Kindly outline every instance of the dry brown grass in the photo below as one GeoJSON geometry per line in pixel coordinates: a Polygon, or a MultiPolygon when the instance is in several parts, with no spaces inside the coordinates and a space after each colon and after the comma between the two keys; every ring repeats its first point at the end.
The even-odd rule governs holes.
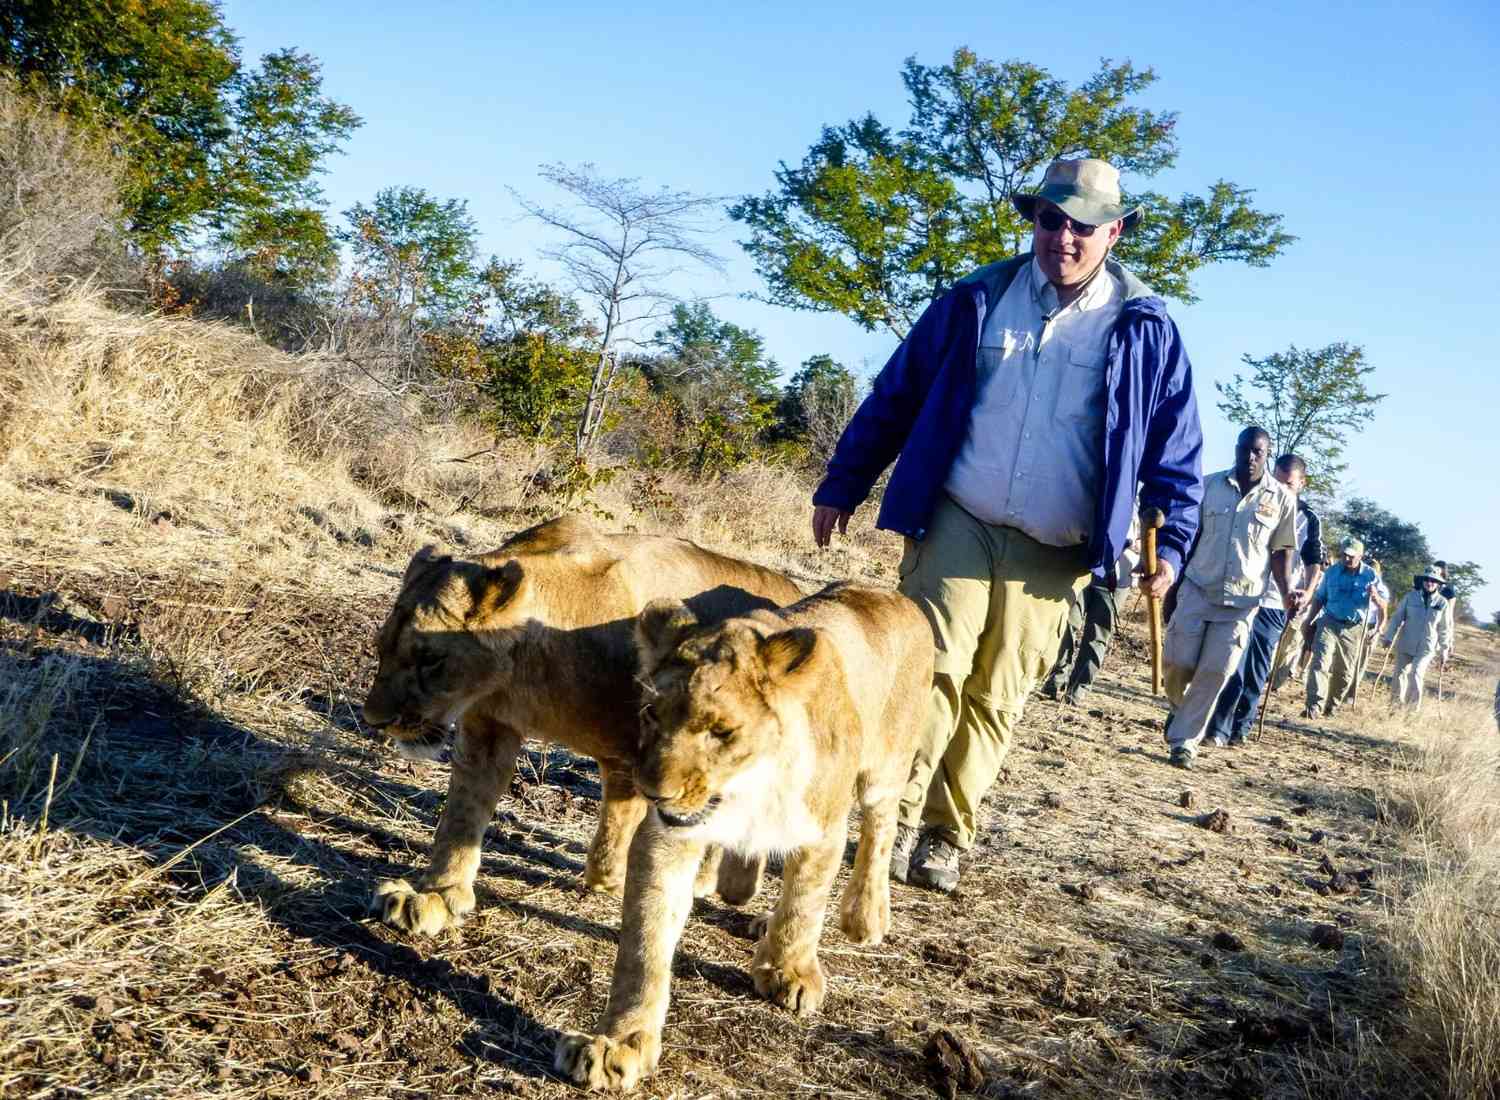
{"type": "Polygon", "coordinates": [[[1490,704],[1495,676],[1493,666],[1482,676],[1468,676],[1457,685],[1466,697],[1438,708],[1426,703],[1422,719],[1412,723],[1409,745],[1396,755],[1381,809],[1410,833],[1414,848],[1413,869],[1400,894],[1392,899],[1391,927],[1396,956],[1409,992],[1409,1005],[1414,1032],[1444,1067],[1451,1096],[1493,1096],[1500,1087],[1500,742],[1490,704]]]}
{"type": "MultiPolygon", "coordinates": [[[[52,303],[12,296],[0,303],[0,501],[14,521],[0,535],[0,1070],[3,1097],[575,1095],[548,1072],[554,1031],[591,1026],[607,993],[619,907],[575,888],[599,793],[593,765],[556,751],[532,751],[487,837],[475,918],[437,941],[408,942],[364,917],[371,881],[420,864],[440,807],[443,767],[399,763],[361,733],[355,712],[371,671],[368,645],[407,554],[422,541],[485,548],[550,507],[527,488],[535,457],[432,422],[367,378],[315,360],[291,360],[223,327],[114,314],[84,295],[52,303]]],[[[1386,719],[1376,698],[1329,724],[1290,721],[1294,700],[1278,696],[1263,744],[1206,758],[1189,778],[1163,766],[1159,702],[1149,697],[1140,623],[1129,622],[1088,707],[1031,706],[961,893],[952,899],[897,887],[893,939],[871,950],[824,938],[831,994],[822,1018],[803,1025],[755,998],[747,974],[750,915],[700,902],[682,943],[663,1067],[647,1091],[658,1096],[920,1096],[934,1087],[924,1048],[944,1028],[976,1054],[986,1097],[1323,1097],[1484,1095],[1495,1064],[1493,886],[1495,767],[1480,710],[1488,639],[1466,637],[1466,699],[1411,725],[1386,719]],[[1236,828],[1221,835],[1194,827],[1193,813],[1224,807],[1236,828]],[[1341,948],[1310,942],[1319,924],[1343,931],[1341,948]],[[1361,876],[1334,890],[1324,862],[1361,876]],[[1186,778],[1197,810],[1178,806],[1186,778]]],[[[750,467],[713,484],[621,474],[592,500],[612,525],[674,532],[793,571],[809,585],[839,574],[891,579],[896,546],[864,525],[834,553],[808,550],[806,487],[784,471],[750,467]]]]}

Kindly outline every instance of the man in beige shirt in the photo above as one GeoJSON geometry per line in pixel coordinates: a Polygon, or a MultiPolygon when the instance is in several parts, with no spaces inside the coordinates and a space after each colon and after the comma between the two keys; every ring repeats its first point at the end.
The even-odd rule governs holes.
{"type": "Polygon", "coordinates": [[[1271,447],[1270,435],[1259,427],[1249,427],[1237,438],[1235,467],[1206,477],[1198,538],[1186,565],[1164,645],[1165,688],[1174,708],[1166,730],[1172,765],[1190,769],[1202,742],[1219,692],[1238,666],[1260,601],[1268,564],[1286,610],[1295,613],[1302,599],[1291,578],[1296,548],[1296,495],[1271,475],[1267,462],[1271,447]]]}

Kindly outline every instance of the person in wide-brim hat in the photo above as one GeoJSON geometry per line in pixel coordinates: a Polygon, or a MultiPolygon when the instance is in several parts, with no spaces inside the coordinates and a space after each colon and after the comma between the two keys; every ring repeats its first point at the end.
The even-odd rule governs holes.
{"type": "Polygon", "coordinates": [[[1120,188],[1118,170],[1102,159],[1084,158],[1071,160],[1056,160],[1049,165],[1040,188],[1035,193],[1017,194],[1011,198],[1020,215],[1033,222],[1038,199],[1050,202],[1073,220],[1091,226],[1103,225],[1117,221],[1122,221],[1121,233],[1127,233],[1142,219],[1142,206],[1128,208],[1124,205],[1120,188]]]}

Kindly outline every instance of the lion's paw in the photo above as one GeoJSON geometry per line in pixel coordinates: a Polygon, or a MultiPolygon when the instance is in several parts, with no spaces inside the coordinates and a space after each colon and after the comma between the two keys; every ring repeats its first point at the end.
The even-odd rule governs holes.
{"type": "Polygon", "coordinates": [[[618,1039],[609,1036],[566,1033],[557,1042],[554,1057],[554,1070],[568,1080],[589,1090],[606,1089],[628,1091],[655,1069],[660,1056],[660,1038],[657,1033],[637,1031],[618,1039]]]}
{"type": "Polygon", "coordinates": [[[709,846],[701,861],[694,881],[693,894],[695,898],[707,897],[717,892],[720,873],[720,866],[723,854],[719,846],[709,846]]]}
{"type": "Polygon", "coordinates": [[[463,917],[474,908],[473,891],[453,886],[441,892],[419,891],[404,880],[385,880],[377,885],[371,908],[384,924],[410,934],[432,936],[461,923],[463,917]]]}
{"type": "Polygon", "coordinates": [[[611,896],[617,899],[623,899],[625,886],[623,876],[608,876],[597,874],[591,868],[586,871],[582,881],[582,887],[587,892],[602,894],[611,896]]]}
{"type": "Polygon", "coordinates": [[[819,1011],[826,992],[826,980],[816,957],[799,964],[759,964],[755,966],[753,976],[756,989],[763,997],[801,1017],[809,1016],[819,1011]]]}
{"type": "Polygon", "coordinates": [[[849,940],[858,945],[872,946],[880,943],[890,928],[891,918],[888,898],[882,903],[856,904],[843,909],[840,914],[840,927],[849,940]]]}

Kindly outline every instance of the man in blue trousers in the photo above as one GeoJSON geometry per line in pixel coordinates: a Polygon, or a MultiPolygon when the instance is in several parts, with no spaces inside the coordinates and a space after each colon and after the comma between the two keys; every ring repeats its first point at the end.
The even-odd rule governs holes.
{"type": "MultiPolygon", "coordinates": [[[[1235,747],[1244,743],[1255,722],[1266,684],[1270,676],[1279,640],[1287,626],[1288,617],[1268,568],[1265,580],[1265,592],[1254,618],[1250,638],[1238,669],[1226,683],[1218,699],[1205,740],[1219,747],[1235,747]]],[[[1306,463],[1300,456],[1285,453],[1277,461],[1272,475],[1297,496],[1296,539],[1301,571],[1295,587],[1306,594],[1316,591],[1323,569],[1324,548],[1320,517],[1301,497],[1306,480],[1306,463]]]]}

